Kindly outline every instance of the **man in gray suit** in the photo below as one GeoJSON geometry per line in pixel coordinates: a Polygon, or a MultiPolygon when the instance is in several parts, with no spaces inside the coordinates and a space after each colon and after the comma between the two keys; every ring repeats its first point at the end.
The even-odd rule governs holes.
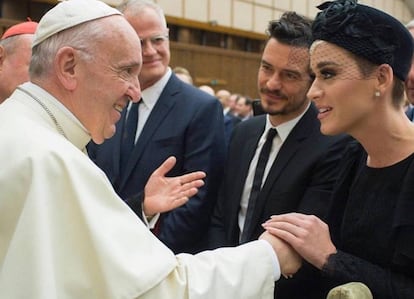
{"type": "MultiPolygon", "coordinates": [[[[312,82],[312,77],[309,71],[309,48],[312,42],[311,29],[311,21],[293,12],[286,12],[279,20],[270,22],[268,29],[269,38],[263,53],[258,74],[258,86],[263,110],[266,114],[258,116],[241,123],[235,128],[229,147],[229,156],[225,169],[225,175],[209,233],[210,247],[232,246],[255,239],[263,232],[262,225],[271,215],[295,211],[324,217],[329,206],[331,191],[337,174],[336,167],[347,139],[343,136],[337,137],[324,136],[320,132],[320,124],[317,118],[318,112],[307,97],[307,92],[312,82]],[[274,129],[278,132],[270,143],[269,157],[262,170],[263,176],[257,184],[257,173],[262,160],[262,149],[266,148],[268,131],[274,129]]],[[[282,279],[276,283],[277,299],[309,298],[305,294],[311,288],[319,288],[311,279],[319,272],[305,265],[292,279],[282,279]]]]}

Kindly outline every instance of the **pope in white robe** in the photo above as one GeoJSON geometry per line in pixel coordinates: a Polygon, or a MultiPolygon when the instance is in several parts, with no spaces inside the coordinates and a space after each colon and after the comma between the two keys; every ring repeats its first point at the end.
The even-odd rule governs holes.
{"type": "Polygon", "coordinates": [[[116,194],[106,176],[87,156],[82,150],[91,138],[75,117],[47,92],[32,83],[25,83],[0,108],[0,298],[14,299],[119,298],[207,298],[272,298],[275,277],[273,260],[265,241],[258,241],[236,248],[225,248],[196,255],[181,254],[176,256],[158,240],[116,194]],[[42,100],[42,104],[53,114],[65,133],[66,137],[61,135],[47,112],[30,95],[42,100]]]}
{"type": "MultiPolygon", "coordinates": [[[[84,150],[93,135],[63,99],[67,97],[74,103],[82,105],[86,101],[94,99],[67,96],[83,89],[88,82],[76,86],[72,84],[79,72],[89,72],[79,67],[83,62],[76,57],[76,49],[66,47],[53,58],[53,71],[38,80],[43,84],[26,83],[20,86],[0,107],[0,299],[128,299],[136,298],[171,299],[190,298],[194,299],[273,298],[274,281],[280,277],[280,269],[277,258],[268,242],[264,240],[255,241],[236,248],[224,248],[195,255],[181,254],[176,256],[156,238],[117,195],[103,172],[89,159],[84,150]]],[[[40,21],[33,45],[38,45],[46,39],[78,24],[104,18],[101,25],[113,18],[113,31],[120,22],[125,31],[120,31],[119,36],[133,30],[118,12],[99,1],[70,0],[57,5],[40,21]]],[[[119,51],[127,51],[131,43],[119,51]]]]}

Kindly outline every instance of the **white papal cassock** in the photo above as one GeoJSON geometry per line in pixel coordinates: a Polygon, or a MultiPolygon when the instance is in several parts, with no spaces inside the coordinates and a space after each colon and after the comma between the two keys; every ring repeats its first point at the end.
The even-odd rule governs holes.
{"type": "Polygon", "coordinates": [[[91,138],[78,120],[46,91],[31,83],[25,83],[14,94],[0,106],[0,299],[60,299],[151,298],[158,299],[201,298],[212,299],[273,298],[274,281],[279,275],[274,273],[274,259],[265,241],[258,241],[236,248],[225,248],[194,255],[180,254],[176,256],[156,238],[116,194],[103,172],[82,151],[91,138]],[[65,137],[59,130],[56,124],[62,127],[65,137]]]}

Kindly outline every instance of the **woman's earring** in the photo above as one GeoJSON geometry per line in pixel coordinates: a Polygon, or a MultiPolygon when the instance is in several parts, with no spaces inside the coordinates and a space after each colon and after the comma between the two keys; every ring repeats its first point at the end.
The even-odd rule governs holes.
{"type": "Polygon", "coordinates": [[[375,91],[375,97],[380,97],[381,93],[380,95],[380,91],[375,91]]]}

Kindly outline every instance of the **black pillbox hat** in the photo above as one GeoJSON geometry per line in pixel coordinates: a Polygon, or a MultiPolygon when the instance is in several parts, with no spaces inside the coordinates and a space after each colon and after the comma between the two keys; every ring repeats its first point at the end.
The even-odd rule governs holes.
{"type": "Polygon", "coordinates": [[[392,68],[395,76],[404,82],[410,69],[413,52],[413,38],[410,33],[402,23],[393,17],[380,10],[367,6],[358,4],[356,0],[338,0],[325,2],[317,7],[321,10],[317,15],[312,26],[313,40],[323,40],[337,45],[377,65],[384,64],[389,64],[392,68]]]}

